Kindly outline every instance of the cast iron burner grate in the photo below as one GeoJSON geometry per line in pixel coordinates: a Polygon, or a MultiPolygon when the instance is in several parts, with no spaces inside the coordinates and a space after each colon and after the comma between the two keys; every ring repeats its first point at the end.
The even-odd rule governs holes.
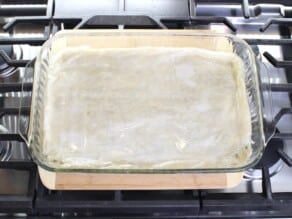
{"type": "Polygon", "coordinates": [[[0,161],[1,159],[2,161],[1,156],[4,150],[4,147],[2,142],[0,142],[0,161]]]}
{"type": "MultiPolygon", "coordinates": [[[[29,173],[28,190],[25,194],[7,196],[0,193],[0,213],[13,214],[20,213],[31,218],[53,217],[66,216],[70,217],[131,218],[248,218],[260,217],[288,217],[292,215],[292,191],[277,193],[272,193],[271,179],[269,168],[277,160],[282,160],[284,166],[292,166],[292,160],[286,152],[283,141],[292,139],[292,133],[283,133],[279,132],[274,135],[265,153],[273,153],[270,160],[263,159],[255,168],[261,171],[262,193],[210,193],[206,190],[142,191],[52,191],[47,189],[41,184],[37,175],[35,163],[30,160],[10,160],[0,163],[0,171],[25,171],[29,173]]],[[[33,37],[29,35],[24,37],[15,37],[9,36],[0,38],[0,45],[14,45],[27,44],[32,46],[41,45],[52,35],[62,28],[132,28],[188,28],[215,23],[221,24],[232,33],[236,33],[238,27],[229,17],[221,16],[196,16],[192,13],[186,18],[164,17],[163,19],[144,15],[131,15],[126,13],[117,15],[98,15],[90,17],[55,17],[52,10],[45,16],[40,16],[43,11],[30,6],[30,10],[24,10],[22,6],[15,10],[1,8],[2,15],[19,16],[9,20],[3,28],[6,32],[13,33],[14,28],[18,25],[36,24],[44,27],[44,34],[40,37],[33,37]]],[[[283,0],[236,0],[232,1],[208,0],[196,0],[196,4],[241,4],[241,14],[236,16],[242,16],[252,24],[251,11],[252,6],[264,3],[272,3],[292,6],[292,2],[283,0]]],[[[288,38],[282,39],[274,39],[260,36],[256,38],[245,38],[246,42],[252,45],[265,45],[270,46],[274,45],[286,47],[292,45],[292,40],[288,38]]],[[[257,30],[263,35],[274,25],[290,28],[292,24],[292,19],[283,17],[270,19],[257,30]]],[[[12,68],[23,67],[30,61],[12,57],[9,50],[0,50],[0,56],[4,62],[3,66],[14,67],[12,68]]],[[[275,68],[292,68],[292,62],[288,60],[278,60],[274,58],[273,53],[268,50],[263,54],[275,68]]],[[[0,94],[22,91],[21,83],[0,83],[0,94]]],[[[5,142],[24,142],[18,133],[0,133],[0,140],[2,147],[5,142]]],[[[292,93],[292,83],[285,84],[271,84],[271,91],[276,92],[292,93]]],[[[18,115],[19,108],[3,108],[0,104],[0,119],[5,115],[18,115]]],[[[280,110],[275,117],[275,126],[283,116],[292,114],[292,109],[287,107],[280,110]]],[[[27,82],[23,85],[25,91],[32,91],[32,83],[27,82]]],[[[191,0],[187,2],[190,12],[195,3],[191,0]]],[[[23,111],[27,116],[31,108],[27,107],[23,111]]],[[[289,11],[291,7],[287,7],[283,9],[289,11]]],[[[19,144],[11,144],[14,148],[19,144]]],[[[53,5],[53,0],[47,3],[53,5]]],[[[120,1],[125,7],[125,1],[120,1]]]]}
{"type": "Polygon", "coordinates": [[[13,61],[13,60],[22,58],[22,53],[21,48],[17,45],[13,46],[12,44],[8,45],[1,45],[0,43],[0,78],[7,78],[15,73],[16,68],[20,66],[14,64],[13,61]]]}
{"type": "Polygon", "coordinates": [[[9,160],[9,159],[11,155],[12,148],[10,143],[7,142],[7,143],[0,142],[0,163],[1,161],[5,161],[9,160]]]}
{"type": "Polygon", "coordinates": [[[262,168],[264,167],[268,168],[268,172],[270,177],[274,176],[275,175],[279,172],[280,172],[283,167],[285,164],[278,154],[278,150],[284,151],[285,150],[284,143],[281,139],[271,139],[268,143],[261,159],[253,168],[246,171],[245,172],[244,177],[247,179],[262,179],[263,175],[262,172],[262,168]]]}
{"type": "MultiPolygon", "coordinates": [[[[0,142],[0,163],[1,161],[5,161],[9,160],[9,159],[11,155],[12,149],[11,142],[5,141],[7,142],[1,141],[0,142]]],[[[8,131],[8,130],[0,125],[0,134],[3,133],[7,133],[8,131]]],[[[0,113],[0,117],[1,119],[1,115],[0,113]]]]}

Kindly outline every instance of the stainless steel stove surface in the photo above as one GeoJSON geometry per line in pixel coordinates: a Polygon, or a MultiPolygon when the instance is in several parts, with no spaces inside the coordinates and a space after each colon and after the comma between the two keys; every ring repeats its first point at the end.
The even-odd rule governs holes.
{"type": "MultiPolygon", "coordinates": [[[[292,112],[291,106],[292,94],[292,41],[291,37],[292,17],[292,2],[288,0],[235,0],[231,1],[215,0],[107,0],[94,1],[86,0],[45,0],[23,1],[17,0],[9,1],[2,0],[0,4],[0,22],[3,30],[0,34],[0,217],[27,217],[34,218],[68,216],[68,217],[133,218],[193,218],[204,217],[223,218],[288,217],[292,216],[292,112]],[[39,181],[36,170],[36,165],[31,161],[27,147],[17,132],[20,96],[29,97],[33,82],[24,80],[25,66],[35,58],[42,44],[59,30],[74,28],[138,28],[207,29],[236,35],[244,39],[249,43],[260,62],[261,70],[261,80],[265,105],[265,129],[267,136],[271,137],[262,160],[253,168],[246,171],[241,184],[231,189],[219,190],[185,190],[163,191],[49,191],[39,181]],[[25,92],[21,91],[23,83],[25,92]]],[[[29,106],[21,111],[28,116],[29,106]]]]}

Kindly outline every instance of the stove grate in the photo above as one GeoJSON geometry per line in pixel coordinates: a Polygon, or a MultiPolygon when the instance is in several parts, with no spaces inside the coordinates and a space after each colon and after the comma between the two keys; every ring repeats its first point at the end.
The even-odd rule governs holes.
{"type": "MultiPolygon", "coordinates": [[[[114,217],[135,218],[220,218],[288,217],[292,215],[292,191],[281,193],[273,193],[268,169],[264,166],[261,167],[262,175],[262,192],[258,193],[209,193],[205,190],[143,191],[52,191],[45,188],[41,183],[37,173],[36,164],[30,160],[20,161],[11,160],[0,163],[0,171],[13,170],[25,171],[29,172],[29,181],[27,194],[21,195],[0,195],[0,212],[11,213],[23,213],[31,217],[39,218],[43,216],[71,216],[80,217],[84,216],[110,218],[114,217]]],[[[69,26],[73,28],[103,28],[107,25],[111,28],[127,28],[131,27],[148,28],[184,28],[189,25],[197,25],[215,23],[219,23],[235,32],[238,27],[225,17],[204,17],[191,15],[188,19],[167,18],[159,19],[149,16],[135,16],[131,15],[123,16],[96,16],[86,19],[81,17],[71,18],[56,18],[49,16],[40,16],[36,14],[30,14],[39,16],[26,17],[17,17],[11,20],[4,26],[4,30],[11,32],[16,25],[28,23],[36,23],[44,26],[44,37],[33,37],[18,38],[10,37],[0,38],[0,45],[14,45],[18,44],[41,45],[53,34],[63,26],[69,26]],[[137,19],[134,23],[133,18],[137,19]]],[[[292,1],[276,0],[233,0],[233,4],[242,4],[242,15],[247,19],[251,19],[250,6],[257,4],[266,3],[282,4],[288,6],[292,6],[292,1]]],[[[288,46],[292,45],[292,39],[279,39],[247,38],[246,41],[251,45],[275,45],[288,46]]],[[[263,34],[268,31],[272,24],[288,27],[292,27],[292,20],[287,18],[269,20],[257,30],[263,34]]],[[[271,64],[278,68],[292,68],[292,61],[286,60],[280,61],[274,58],[272,54],[267,51],[263,54],[271,64]]],[[[0,83],[0,93],[18,92],[22,90],[22,83],[0,83]]],[[[0,55],[8,65],[16,67],[24,67],[30,60],[11,60],[4,51],[0,51],[0,55]]],[[[0,142],[24,142],[19,134],[15,133],[0,134],[0,142]]],[[[271,84],[271,92],[283,92],[292,93],[292,84],[271,84]]],[[[281,148],[277,150],[278,155],[288,166],[292,167],[292,158],[281,148]]],[[[19,108],[0,108],[0,118],[5,115],[18,115],[19,108]]],[[[292,108],[283,108],[277,114],[274,120],[276,125],[282,117],[292,113],[292,108]]],[[[230,4],[231,1],[209,0],[196,0],[196,4],[230,4]]],[[[276,133],[273,138],[283,140],[292,139],[292,133],[276,133]]],[[[32,83],[23,83],[24,91],[32,91],[32,83]]],[[[30,107],[26,107],[21,111],[27,115],[30,111],[30,107]]],[[[17,148],[17,143],[12,145],[17,148]]]]}

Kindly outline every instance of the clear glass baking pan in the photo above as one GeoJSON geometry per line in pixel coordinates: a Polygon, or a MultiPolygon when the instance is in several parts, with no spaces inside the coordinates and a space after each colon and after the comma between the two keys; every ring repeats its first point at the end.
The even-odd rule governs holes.
{"type": "MultiPolygon", "coordinates": [[[[60,31],[43,45],[37,59],[27,66],[25,83],[33,80],[32,100],[28,100],[30,93],[24,90],[23,93],[24,97],[21,102],[19,121],[19,132],[29,146],[33,160],[40,166],[48,171],[73,172],[117,173],[172,173],[231,172],[242,171],[256,164],[261,157],[267,140],[273,133],[273,128],[264,126],[265,118],[271,122],[271,112],[263,109],[270,108],[269,87],[266,83],[262,87],[259,76],[261,67],[252,50],[246,42],[232,35],[220,34],[201,31],[179,30],[106,30],[72,30],[68,31],[60,31]],[[97,168],[93,165],[69,166],[65,164],[55,163],[44,153],[43,138],[46,131],[44,127],[44,120],[46,117],[44,110],[47,83],[49,78],[50,70],[50,60],[56,51],[62,51],[63,47],[78,48],[84,47],[91,48],[117,48],[140,47],[194,47],[217,51],[230,52],[236,54],[243,62],[244,79],[251,120],[252,135],[251,136],[251,152],[247,161],[242,166],[236,166],[204,168],[192,169],[166,168],[119,168],[115,169],[103,168],[97,168]],[[32,108],[29,117],[24,114],[22,108],[29,106],[32,108]],[[262,101],[267,97],[268,101],[262,101]]],[[[81,159],[86,159],[86,156],[80,154],[81,159]]],[[[67,130],[63,130],[64,134],[67,130]]]]}

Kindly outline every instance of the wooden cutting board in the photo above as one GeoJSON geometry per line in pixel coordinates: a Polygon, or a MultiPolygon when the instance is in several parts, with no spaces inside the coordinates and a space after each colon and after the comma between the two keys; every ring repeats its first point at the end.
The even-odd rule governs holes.
{"type": "MultiPolygon", "coordinates": [[[[149,189],[213,189],[233,187],[241,182],[243,176],[243,172],[231,173],[219,173],[177,174],[109,174],[87,173],[52,172],[39,167],[38,169],[41,180],[47,188],[55,190],[106,190],[121,189],[126,190],[149,189]]],[[[158,37],[149,35],[146,37],[142,35],[137,39],[121,35],[118,37],[109,35],[105,36],[101,35],[94,39],[84,35],[79,37],[59,40],[52,48],[52,53],[57,52],[67,46],[71,46],[82,45],[82,42],[89,43],[95,48],[118,47],[155,46],[166,46],[183,47],[192,46],[200,48],[205,48],[217,51],[231,51],[232,47],[228,41],[223,39],[215,40],[201,36],[200,40],[194,40],[190,37],[181,36],[177,37],[166,35],[158,37]]],[[[209,33],[211,31],[179,30],[127,30],[127,32],[136,31],[148,33],[154,32],[165,31],[174,33],[178,31],[188,33],[200,32],[209,33]]],[[[91,30],[92,33],[109,33],[112,31],[116,32],[118,30],[91,30]]],[[[78,30],[79,33],[84,30],[78,30]]],[[[70,32],[75,32],[71,30],[70,32]]]]}
{"type": "Polygon", "coordinates": [[[147,190],[170,189],[213,189],[234,187],[241,182],[243,176],[243,172],[229,173],[210,173],[188,174],[190,173],[182,174],[110,174],[88,173],[51,172],[38,167],[40,177],[42,182],[47,188],[55,190],[147,190]]]}

